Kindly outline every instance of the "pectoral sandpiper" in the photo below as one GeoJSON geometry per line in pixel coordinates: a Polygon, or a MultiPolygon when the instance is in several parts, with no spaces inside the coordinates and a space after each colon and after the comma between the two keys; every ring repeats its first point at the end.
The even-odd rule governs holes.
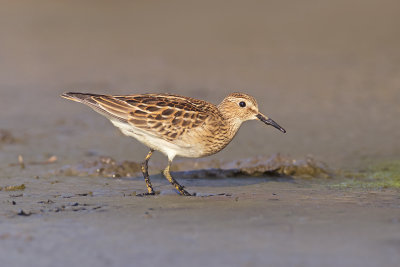
{"type": "Polygon", "coordinates": [[[215,154],[227,146],[233,138],[244,121],[257,119],[280,130],[285,133],[284,129],[271,119],[259,112],[257,102],[252,96],[241,93],[233,93],[229,95],[217,106],[207,102],[184,96],[165,94],[146,94],[118,96],[69,92],[62,94],[62,97],[85,104],[106,117],[126,135],[135,138],[150,148],[149,152],[142,165],[142,169],[148,192],[147,194],[155,194],[148,173],[148,161],[155,150],[160,151],[168,157],[168,164],[163,173],[168,180],[181,194],[187,196],[191,195],[170,174],[171,163],[175,156],[197,158],[215,154]]]}

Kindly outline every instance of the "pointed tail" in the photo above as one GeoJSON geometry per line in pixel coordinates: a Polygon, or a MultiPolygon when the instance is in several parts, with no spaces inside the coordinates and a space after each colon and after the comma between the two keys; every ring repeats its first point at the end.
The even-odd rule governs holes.
{"type": "Polygon", "coordinates": [[[90,98],[93,96],[100,96],[102,95],[87,93],[70,92],[66,92],[62,94],[61,93],[61,97],[74,101],[79,102],[91,102],[96,103],[90,98]]]}

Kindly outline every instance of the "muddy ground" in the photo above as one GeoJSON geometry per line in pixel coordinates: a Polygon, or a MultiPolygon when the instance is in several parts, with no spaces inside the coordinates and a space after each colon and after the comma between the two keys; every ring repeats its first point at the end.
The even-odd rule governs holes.
{"type": "Polygon", "coordinates": [[[187,266],[397,266],[400,261],[400,78],[400,6],[396,0],[341,1],[203,1],[192,3],[185,1],[117,1],[109,2],[25,1],[1,1],[0,26],[0,266],[7,266],[187,266]],[[176,178],[197,196],[180,198],[159,174],[167,159],[157,152],[151,160],[150,171],[159,195],[150,197],[136,196],[146,189],[142,177],[134,170],[99,172],[91,164],[102,157],[115,159],[116,164],[141,162],[148,149],[132,139],[122,136],[108,121],[84,106],[61,99],[59,95],[65,91],[83,91],[97,93],[124,94],[168,92],[204,99],[216,104],[232,91],[243,91],[255,96],[262,111],[288,130],[287,135],[257,122],[245,123],[232,143],[217,155],[197,160],[177,159],[173,168],[176,178]],[[283,172],[239,172],[231,171],[249,158],[268,158],[278,154],[285,158],[299,160],[314,159],[321,171],[300,174],[291,165],[283,172]],[[230,169],[222,172],[209,167],[230,169]]]}
{"type": "Polygon", "coordinates": [[[1,257],[3,266],[60,266],[83,265],[110,266],[152,266],[156,265],[181,266],[397,266],[400,259],[400,193],[395,190],[350,190],[336,189],[314,181],[281,180],[267,177],[216,178],[212,179],[180,179],[190,191],[204,196],[190,197],[179,197],[171,188],[159,174],[154,180],[155,187],[161,191],[161,195],[150,197],[139,197],[134,195],[144,189],[142,178],[93,178],[83,177],[17,178],[7,179],[7,183],[26,183],[25,191],[0,192],[2,209],[1,214],[1,257]]]}

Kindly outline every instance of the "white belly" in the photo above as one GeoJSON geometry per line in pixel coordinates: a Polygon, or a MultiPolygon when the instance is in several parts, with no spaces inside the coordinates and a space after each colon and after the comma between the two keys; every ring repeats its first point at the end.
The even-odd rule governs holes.
{"type": "Polygon", "coordinates": [[[203,156],[202,150],[197,147],[193,143],[193,145],[177,141],[176,143],[172,143],[153,135],[152,135],[141,129],[116,120],[111,120],[112,123],[121,130],[123,134],[133,137],[150,148],[161,152],[167,156],[170,161],[176,156],[189,157],[193,157],[195,158],[203,156]]]}

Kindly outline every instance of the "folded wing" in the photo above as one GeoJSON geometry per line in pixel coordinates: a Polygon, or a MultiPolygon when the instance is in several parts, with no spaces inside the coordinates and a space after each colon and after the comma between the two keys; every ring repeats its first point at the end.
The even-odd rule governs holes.
{"type": "Polygon", "coordinates": [[[203,126],[211,113],[216,116],[220,113],[217,108],[204,101],[175,95],[161,94],[151,94],[124,96],[96,95],[91,94],[67,93],[62,96],[88,105],[111,120],[117,120],[138,128],[152,135],[168,141],[173,141],[179,138],[182,134],[203,126]]]}

